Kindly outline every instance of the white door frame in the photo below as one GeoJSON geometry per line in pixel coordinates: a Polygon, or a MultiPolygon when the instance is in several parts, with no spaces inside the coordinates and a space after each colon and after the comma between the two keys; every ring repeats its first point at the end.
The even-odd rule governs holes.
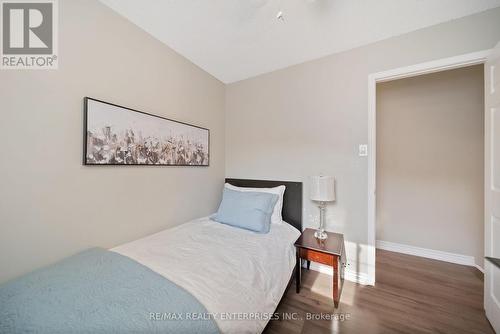
{"type": "Polygon", "coordinates": [[[368,159],[368,253],[368,280],[372,286],[375,282],[375,265],[376,261],[375,257],[376,239],[376,139],[376,83],[383,82],[399,79],[448,70],[485,63],[489,54],[492,53],[490,49],[432,61],[371,74],[368,77],[368,147],[370,151],[368,159]]]}

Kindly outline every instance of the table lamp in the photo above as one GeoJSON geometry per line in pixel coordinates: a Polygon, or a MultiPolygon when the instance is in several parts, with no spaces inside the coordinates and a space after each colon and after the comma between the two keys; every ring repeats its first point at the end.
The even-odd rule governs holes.
{"type": "Polygon", "coordinates": [[[335,201],[335,180],[333,176],[311,176],[310,199],[313,201],[318,202],[318,206],[320,210],[320,222],[319,229],[315,232],[314,236],[321,240],[327,239],[327,235],[325,232],[325,215],[326,203],[329,202],[335,201]]]}

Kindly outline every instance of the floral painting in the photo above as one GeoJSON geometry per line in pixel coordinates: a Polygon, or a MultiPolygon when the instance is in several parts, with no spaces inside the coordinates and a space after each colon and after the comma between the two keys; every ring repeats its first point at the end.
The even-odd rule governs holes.
{"type": "Polygon", "coordinates": [[[171,166],[209,166],[209,130],[207,129],[172,120],[127,108],[90,98],[85,98],[85,131],[84,164],[89,165],[148,165],[171,166]]]}

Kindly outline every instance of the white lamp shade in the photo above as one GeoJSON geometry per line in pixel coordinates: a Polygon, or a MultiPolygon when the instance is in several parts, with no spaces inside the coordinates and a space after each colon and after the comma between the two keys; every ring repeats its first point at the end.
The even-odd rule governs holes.
{"type": "Polygon", "coordinates": [[[313,176],[311,178],[310,195],[310,199],[314,201],[324,202],[335,201],[335,180],[333,176],[313,176]]]}

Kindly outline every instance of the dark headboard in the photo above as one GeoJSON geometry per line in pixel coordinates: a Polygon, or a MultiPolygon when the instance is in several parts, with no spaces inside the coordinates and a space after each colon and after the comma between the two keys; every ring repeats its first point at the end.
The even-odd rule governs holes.
{"type": "Polygon", "coordinates": [[[300,231],[302,231],[302,182],[279,181],[261,180],[236,179],[226,178],[225,182],[235,186],[241,187],[264,188],[276,187],[284,184],[286,188],[284,195],[282,214],[283,220],[296,228],[300,231]]]}

